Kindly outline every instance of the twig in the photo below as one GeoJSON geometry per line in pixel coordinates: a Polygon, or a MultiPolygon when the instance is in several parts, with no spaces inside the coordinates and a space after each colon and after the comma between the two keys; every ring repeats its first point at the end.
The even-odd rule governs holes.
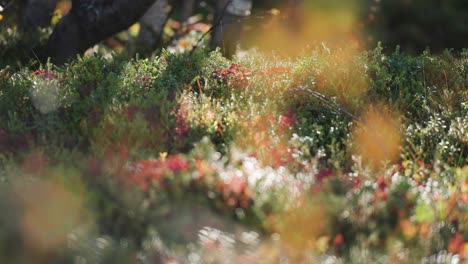
{"type": "Polygon", "coordinates": [[[189,56],[192,56],[194,52],[197,48],[198,47],[200,42],[210,33],[215,29],[222,24],[223,19],[226,13],[227,8],[231,3],[232,5],[233,0],[229,0],[225,5],[221,14],[217,21],[214,23],[213,24],[208,31],[203,34],[195,44],[189,54],[189,56]]]}
{"type": "Polygon", "coordinates": [[[360,122],[358,121],[360,121],[357,117],[346,110],[337,104],[335,103],[329,98],[324,95],[305,86],[301,86],[297,87],[294,87],[289,89],[289,91],[307,92],[315,98],[316,98],[323,103],[330,107],[337,112],[346,116],[354,121],[360,122]]]}

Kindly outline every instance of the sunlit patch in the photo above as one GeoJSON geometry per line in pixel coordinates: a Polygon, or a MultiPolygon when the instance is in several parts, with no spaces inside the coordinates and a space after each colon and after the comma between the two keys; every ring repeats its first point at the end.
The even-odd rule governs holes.
{"type": "Polygon", "coordinates": [[[319,57],[323,66],[318,69],[315,69],[317,75],[315,76],[314,83],[315,90],[331,98],[336,98],[338,102],[341,106],[354,108],[357,106],[361,105],[360,99],[366,96],[369,85],[366,75],[366,65],[362,63],[362,59],[358,55],[359,50],[352,48],[335,49],[331,52],[324,44],[323,47],[326,52],[322,52],[319,57]]]}
{"type": "Polygon", "coordinates": [[[400,123],[396,115],[386,110],[371,107],[362,117],[362,122],[358,124],[353,133],[354,139],[354,152],[362,157],[364,161],[375,168],[381,166],[383,162],[396,162],[399,157],[401,144],[400,127],[400,123]]]}
{"type": "Polygon", "coordinates": [[[359,32],[356,32],[358,21],[357,1],[341,1],[342,3],[335,1],[315,1],[314,3],[306,1],[298,9],[290,8],[281,13],[277,11],[273,13],[271,20],[267,24],[263,19],[261,25],[252,27],[250,39],[254,45],[265,51],[269,51],[273,50],[282,55],[289,56],[295,56],[312,46],[315,46],[324,42],[331,46],[349,46],[360,47],[359,32]],[[261,30],[257,29],[261,26],[261,30]]]}

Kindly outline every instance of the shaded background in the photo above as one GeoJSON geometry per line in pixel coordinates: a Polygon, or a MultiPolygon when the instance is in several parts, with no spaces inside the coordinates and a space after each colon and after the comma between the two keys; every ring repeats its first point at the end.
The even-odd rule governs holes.
{"type": "Polygon", "coordinates": [[[379,40],[383,42],[385,46],[393,47],[399,44],[404,51],[419,53],[427,47],[430,47],[431,51],[440,51],[446,48],[464,49],[468,47],[468,1],[460,0],[372,0],[367,3],[366,9],[365,26],[368,32],[368,41],[369,45],[373,45],[379,40]]]}
{"type": "MultiPolygon", "coordinates": [[[[257,46],[268,41],[263,40],[255,41],[250,36],[268,37],[276,33],[284,40],[288,40],[283,31],[278,30],[278,24],[271,23],[272,20],[282,20],[282,25],[292,32],[297,31],[310,32],[301,36],[314,44],[319,43],[323,40],[330,41],[330,37],[322,38],[325,31],[335,39],[340,38],[346,40],[339,45],[346,45],[349,41],[348,36],[343,37],[344,34],[349,34],[359,41],[360,46],[364,48],[374,48],[380,40],[391,53],[397,45],[405,52],[420,53],[428,47],[434,52],[452,48],[459,50],[468,47],[468,0],[359,0],[345,1],[331,0],[327,1],[315,0],[291,1],[300,6],[298,11],[291,12],[284,8],[286,1],[254,1],[254,9],[251,17],[242,20],[245,25],[241,44],[247,48],[257,46]],[[272,15],[271,10],[281,9],[280,15],[272,15]]],[[[19,23],[28,24],[20,18],[24,14],[19,7],[25,4],[27,0],[1,0],[0,5],[5,7],[0,22],[0,29],[4,30],[19,23]]],[[[180,30],[180,25],[172,23],[182,20],[185,15],[183,7],[174,0],[175,8],[170,14],[169,22],[164,31],[164,39],[163,46],[168,46],[174,37],[174,31],[180,30]]],[[[192,22],[209,24],[213,21],[214,1],[195,1],[195,6],[193,14],[198,16],[192,22]]],[[[52,24],[57,23],[59,17],[67,12],[70,6],[69,1],[65,0],[60,1],[55,11],[56,15],[52,19],[52,24]]],[[[35,13],[50,12],[51,7],[34,7],[35,13]]],[[[27,41],[32,42],[37,41],[40,37],[25,36],[27,41]]],[[[131,45],[131,38],[122,40],[124,45],[131,45]]],[[[36,56],[40,56],[41,50],[38,46],[35,50],[36,56]]],[[[47,25],[47,21],[38,21],[43,25],[47,25]]],[[[301,45],[305,45],[304,41],[300,41],[301,45]]],[[[266,45],[267,49],[273,47],[266,45]]]]}

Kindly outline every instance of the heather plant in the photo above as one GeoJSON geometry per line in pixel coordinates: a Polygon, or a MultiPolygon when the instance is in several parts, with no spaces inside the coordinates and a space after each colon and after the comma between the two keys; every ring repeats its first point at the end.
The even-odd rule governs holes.
{"type": "Polygon", "coordinates": [[[19,263],[36,259],[46,262],[147,263],[167,261],[197,263],[273,263],[281,258],[293,263],[364,263],[454,261],[466,259],[467,143],[466,52],[436,55],[426,52],[417,57],[398,52],[385,55],[380,47],[370,51],[336,50],[322,46],[296,59],[285,59],[256,51],[247,51],[232,60],[224,59],[218,51],[209,53],[200,49],[191,54],[164,54],[153,59],[105,58],[98,54],[83,57],[60,67],[49,64],[28,68],[4,67],[0,74],[0,207],[9,214],[0,223],[0,259],[19,263]],[[11,250],[11,241],[23,241],[15,250],[11,250]]]}

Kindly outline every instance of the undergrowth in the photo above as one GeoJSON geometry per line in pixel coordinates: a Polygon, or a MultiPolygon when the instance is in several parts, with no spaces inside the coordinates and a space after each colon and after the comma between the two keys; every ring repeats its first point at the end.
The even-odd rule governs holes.
{"type": "Polygon", "coordinates": [[[97,55],[80,58],[64,66],[31,64],[27,67],[6,66],[7,61],[3,61],[0,77],[0,179],[1,208],[7,216],[0,226],[0,259],[20,264],[37,259],[49,263],[135,263],[169,260],[193,263],[272,263],[286,257],[291,263],[331,261],[335,263],[391,262],[398,261],[409,263],[443,259],[447,262],[465,258],[468,239],[467,217],[468,105],[468,52],[411,56],[398,52],[384,55],[379,47],[370,51],[316,49],[298,59],[282,59],[251,50],[229,61],[216,52],[197,51],[190,55],[165,53],[154,59],[103,58],[97,55]],[[21,241],[21,249],[11,250],[12,241],[21,241]]]}

